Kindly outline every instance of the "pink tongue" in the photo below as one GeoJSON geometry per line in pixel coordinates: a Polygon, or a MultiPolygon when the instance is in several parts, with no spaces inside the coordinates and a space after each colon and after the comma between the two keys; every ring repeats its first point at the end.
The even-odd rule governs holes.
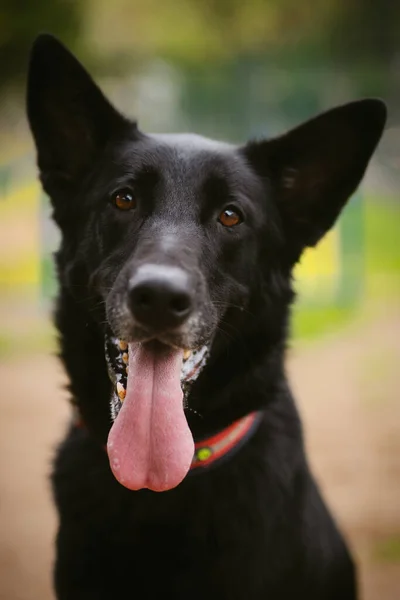
{"type": "Polygon", "coordinates": [[[183,352],[159,344],[156,352],[153,344],[129,344],[129,366],[126,396],[120,411],[109,433],[107,448],[111,468],[116,479],[123,485],[132,490],[148,488],[154,491],[164,491],[176,487],[183,479],[189,470],[194,451],[194,442],[183,409],[183,397],[180,382],[183,352]]]}

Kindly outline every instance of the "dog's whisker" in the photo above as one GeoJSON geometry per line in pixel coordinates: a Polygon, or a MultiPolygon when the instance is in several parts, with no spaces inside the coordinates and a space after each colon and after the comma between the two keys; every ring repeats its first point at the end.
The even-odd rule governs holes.
{"type": "Polygon", "coordinates": [[[231,308],[238,309],[238,310],[247,314],[253,317],[257,316],[248,309],[248,308],[241,305],[233,304],[229,302],[216,301],[212,301],[213,306],[221,308],[223,308],[225,311],[231,308]]]}

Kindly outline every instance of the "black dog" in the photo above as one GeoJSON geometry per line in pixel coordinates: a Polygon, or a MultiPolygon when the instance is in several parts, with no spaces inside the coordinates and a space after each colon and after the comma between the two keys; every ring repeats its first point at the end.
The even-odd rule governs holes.
{"type": "Polygon", "coordinates": [[[262,599],[355,600],[356,587],[353,563],[310,473],[304,452],[301,425],[285,375],[284,358],[292,293],[291,271],[306,246],[314,246],[331,226],[360,181],[383,130],[387,112],[381,101],[367,99],[331,110],[276,139],[234,146],[191,135],[146,135],[111,106],[76,59],[55,38],[40,35],[33,48],[28,85],[28,114],[37,148],[41,180],[53,203],[54,217],[62,232],[62,243],[56,257],[60,287],[56,315],[63,361],[70,379],[70,392],[82,422],[74,422],[58,453],[53,476],[54,492],[60,516],[55,574],[57,597],[61,600],[178,599],[258,600],[262,599]]]}

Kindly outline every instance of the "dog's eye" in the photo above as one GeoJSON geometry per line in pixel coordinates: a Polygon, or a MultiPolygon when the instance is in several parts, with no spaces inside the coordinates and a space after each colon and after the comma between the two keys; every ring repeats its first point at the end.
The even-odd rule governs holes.
{"type": "Polygon", "coordinates": [[[118,209],[126,211],[136,208],[136,201],[133,194],[130,190],[119,190],[112,195],[112,202],[118,209]]]}
{"type": "Polygon", "coordinates": [[[226,227],[232,227],[237,225],[241,223],[243,219],[242,215],[233,207],[227,207],[219,215],[218,219],[221,224],[226,227]]]}

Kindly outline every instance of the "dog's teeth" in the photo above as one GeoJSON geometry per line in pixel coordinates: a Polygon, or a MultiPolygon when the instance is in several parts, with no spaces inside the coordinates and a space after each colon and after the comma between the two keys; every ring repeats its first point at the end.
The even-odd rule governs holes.
{"type": "Polygon", "coordinates": [[[122,359],[125,364],[129,364],[128,363],[129,358],[128,353],[126,353],[126,352],[122,354],[122,359]]]}
{"type": "Polygon", "coordinates": [[[191,356],[192,352],[190,349],[186,349],[188,350],[185,350],[183,354],[183,358],[186,360],[191,356]]]}
{"type": "Polygon", "coordinates": [[[121,340],[118,341],[120,342],[118,342],[120,350],[123,351],[127,350],[128,346],[128,345],[125,341],[121,340]]]}
{"type": "Polygon", "coordinates": [[[123,386],[120,382],[117,382],[117,391],[119,398],[121,401],[121,402],[125,399],[126,393],[126,391],[123,386]]]}

